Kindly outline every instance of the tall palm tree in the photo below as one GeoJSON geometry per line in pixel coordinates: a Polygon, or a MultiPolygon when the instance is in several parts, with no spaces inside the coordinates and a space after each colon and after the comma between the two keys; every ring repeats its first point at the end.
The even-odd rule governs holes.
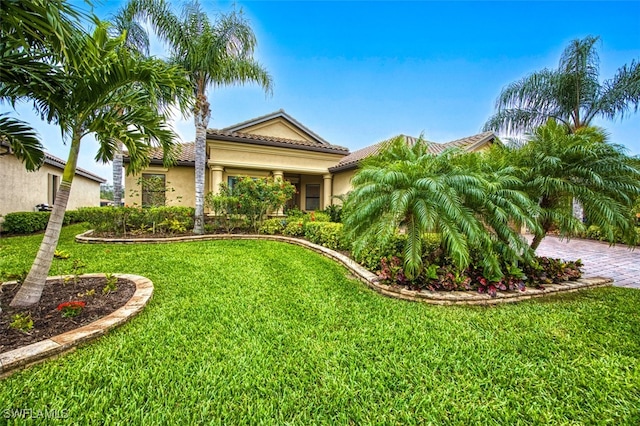
{"type": "Polygon", "coordinates": [[[578,129],[575,133],[570,133],[566,127],[551,119],[547,124],[536,129],[530,141],[516,152],[514,162],[523,168],[523,188],[533,200],[537,200],[540,208],[540,214],[535,217],[539,226],[531,245],[535,251],[548,231],[555,227],[566,237],[584,230],[584,223],[573,216],[572,201],[576,200],[582,205],[585,213],[591,223],[599,226],[603,234],[612,244],[615,240],[614,232],[618,229],[628,244],[634,244],[637,237],[634,227],[634,221],[630,214],[634,201],[640,194],[640,169],[634,166],[622,147],[606,143],[606,134],[600,129],[591,127],[578,129]]]}
{"type": "Polygon", "coordinates": [[[190,87],[183,70],[155,59],[142,59],[131,54],[128,49],[123,48],[124,37],[113,38],[109,37],[106,23],[99,23],[91,36],[78,30],[71,34],[74,49],[66,54],[69,59],[62,61],[56,71],[65,83],[59,90],[50,91],[45,88],[34,90],[32,96],[37,112],[59,126],[70,142],[70,151],[47,228],[35,260],[24,282],[12,301],[10,306],[29,306],[39,301],[58,241],[75,171],[82,138],[91,133],[95,135],[99,145],[96,159],[106,162],[112,159],[116,140],[122,141],[129,151],[131,160],[129,167],[131,171],[139,171],[148,164],[148,153],[155,145],[164,148],[166,164],[170,164],[175,135],[165,124],[167,117],[158,108],[158,98],[163,97],[179,101],[187,106],[190,87]]]}
{"type": "Polygon", "coordinates": [[[596,117],[611,119],[623,118],[630,112],[637,112],[640,101],[640,62],[633,60],[630,65],[619,68],[614,77],[601,83],[599,79],[599,59],[595,44],[600,38],[589,36],[582,39],[573,40],[563,52],[556,70],[543,69],[508,85],[503,89],[496,102],[496,113],[486,123],[483,129],[515,133],[529,131],[546,123],[549,118],[555,119],[572,132],[580,128],[589,126],[596,117]]]}
{"type": "Polygon", "coordinates": [[[158,34],[171,48],[171,62],[181,65],[188,73],[193,89],[194,101],[193,114],[196,133],[195,140],[195,210],[194,233],[201,235],[204,231],[204,186],[206,162],[206,131],[211,115],[210,104],[207,97],[207,89],[211,86],[242,84],[253,82],[260,84],[268,93],[272,90],[272,79],[268,73],[253,57],[256,41],[255,35],[241,11],[220,15],[215,22],[211,22],[197,0],[186,4],[183,8],[182,18],[177,17],[165,0],[131,0],[130,7],[137,11],[137,16],[142,19],[149,19],[158,34]]]}
{"type": "Polygon", "coordinates": [[[503,248],[509,248],[506,254],[515,259],[526,254],[526,244],[515,228],[508,225],[510,220],[520,223],[531,223],[526,214],[531,204],[523,194],[508,188],[520,182],[506,173],[487,174],[479,166],[467,167],[477,159],[459,159],[466,155],[450,151],[434,157],[428,150],[427,144],[421,139],[410,147],[401,137],[391,141],[379,155],[367,159],[352,180],[353,188],[345,204],[343,219],[347,234],[355,239],[354,250],[358,254],[371,242],[385,244],[393,234],[401,228],[406,229],[407,239],[404,255],[405,272],[409,278],[417,276],[422,268],[422,239],[425,232],[440,232],[445,252],[460,269],[469,265],[472,251],[476,250],[484,254],[483,263],[487,276],[500,276],[499,255],[503,248]]]}
{"type": "MultiPolygon", "coordinates": [[[[124,45],[134,53],[144,56],[149,54],[150,42],[148,34],[142,25],[134,19],[135,11],[129,6],[123,6],[117,12],[112,19],[111,33],[115,36],[124,35],[124,45]]],[[[123,163],[123,145],[121,141],[116,141],[116,149],[114,153],[112,164],[113,192],[113,202],[115,206],[121,206],[123,195],[122,179],[123,163]]]]}

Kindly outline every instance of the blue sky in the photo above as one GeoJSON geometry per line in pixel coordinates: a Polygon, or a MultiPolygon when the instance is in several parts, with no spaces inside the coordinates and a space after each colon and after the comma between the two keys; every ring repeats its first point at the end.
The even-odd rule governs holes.
{"type": "MultiPolygon", "coordinates": [[[[508,2],[504,1],[444,2],[418,1],[405,2],[361,1],[237,1],[249,19],[258,39],[257,59],[269,70],[274,80],[274,95],[268,98],[257,86],[213,88],[208,92],[213,111],[210,128],[219,128],[272,112],[281,108],[328,141],[355,150],[401,133],[417,136],[423,133],[428,140],[444,142],[478,133],[493,110],[495,100],[503,86],[537,70],[556,67],[561,53],[570,40],[598,34],[602,79],[611,78],[620,66],[640,59],[640,2],[508,2]]],[[[640,114],[635,113],[622,120],[596,122],[608,130],[612,141],[626,146],[632,155],[640,154],[640,114]]],[[[111,180],[110,165],[95,164],[96,143],[89,138],[83,141],[79,165],[111,180]]],[[[66,159],[67,147],[62,144],[57,128],[38,124],[45,145],[52,154],[66,159]]],[[[175,128],[185,142],[194,140],[193,121],[189,119],[176,121],[175,128]]],[[[121,5],[121,1],[105,1],[96,7],[96,14],[105,20],[121,5]]],[[[212,14],[230,10],[231,2],[202,0],[203,7],[212,14]]],[[[29,113],[28,105],[19,108],[19,117],[35,124],[39,119],[29,113]]],[[[164,50],[160,44],[155,44],[152,53],[161,56],[164,50]]]]}

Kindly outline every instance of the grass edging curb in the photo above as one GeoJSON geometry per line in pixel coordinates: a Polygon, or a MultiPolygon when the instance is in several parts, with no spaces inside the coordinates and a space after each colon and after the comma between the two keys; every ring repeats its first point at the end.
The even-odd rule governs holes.
{"type": "Polygon", "coordinates": [[[471,291],[456,291],[446,292],[422,290],[418,291],[382,284],[378,276],[348,257],[338,252],[302,239],[276,235],[224,234],[216,234],[161,238],[101,238],[89,236],[94,231],[90,230],[75,237],[76,241],[80,243],[114,243],[118,244],[159,243],[218,240],[268,240],[284,242],[304,247],[339,262],[344,266],[358,279],[375,291],[385,296],[410,301],[441,305],[489,305],[514,302],[561,293],[568,293],[584,289],[608,286],[613,285],[613,279],[600,277],[585,278],[560,284],[551,284],[545,285],[544,289],[528,288],[524,291],[512,292],[497,292],[495,297],[471,291]]]}
{"type": "MultiPolygon", "coordinates": [[[[113,276],[133,282],[136,287],[135,292],[126,304],[110,314],[86,325],[38,342],[12,350],[0,354],[0,378],[4,378],[18,370],[73,350],[80,344],[93,340],[103,335],[108,331],[128,321],[141,311],[151,298],[154,290],[152,281],[142,276],[127,274],[113,274],[113,276]]],[[[104,277],[106,274],[96,273],[80,275],[81,278],[104,277]]],[[[49,281],[65,278],[62,276],[47,277],[49,281]]]]}

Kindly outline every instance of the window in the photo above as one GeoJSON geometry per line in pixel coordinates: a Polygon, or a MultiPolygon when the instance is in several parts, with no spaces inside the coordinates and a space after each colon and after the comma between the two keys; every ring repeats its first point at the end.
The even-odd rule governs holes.
{"type": "Polygon", "coordinates": [[[238,177],[236,176],[228,176],[228,182],[227,182],[229,190],[232,192],[235,185],[238,180],[238,177]]]}
{"type": "Polygon", "coordinates": [[[316,210],[320,209],[320,184],[306,184],[306,195],[305,210],[309,211],[316,210]]]}
{"type": "Polygon", "coordinates": [[[47,202],[51,207],[55,202],[55,201],[59,187],[60,181],[60,176],[52,174],[48,174],[48,197],[47,202]]]}
{"type": "Polygon", "coordinates": [[[166,201],[166,178],[164,174],[142,174],[142,206],[147,207],[164,206],[166,201]]]}

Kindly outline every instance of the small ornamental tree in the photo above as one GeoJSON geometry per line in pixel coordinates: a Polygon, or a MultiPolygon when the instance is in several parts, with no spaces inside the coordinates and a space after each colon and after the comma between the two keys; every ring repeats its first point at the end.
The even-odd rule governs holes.
{"type": "Polygon", "coordinates": [[[295,192],[295,187],[290,183],[281,179],[275,180],[271,177],[265,178],[252,178],[241,175],[230,190],[228,195],[237,199],[238,203],[238,213],[246,216],[254,232],[257,232],[268,212],[275,212],[283,208],[287,201],[292,197],[295,192]]]}

